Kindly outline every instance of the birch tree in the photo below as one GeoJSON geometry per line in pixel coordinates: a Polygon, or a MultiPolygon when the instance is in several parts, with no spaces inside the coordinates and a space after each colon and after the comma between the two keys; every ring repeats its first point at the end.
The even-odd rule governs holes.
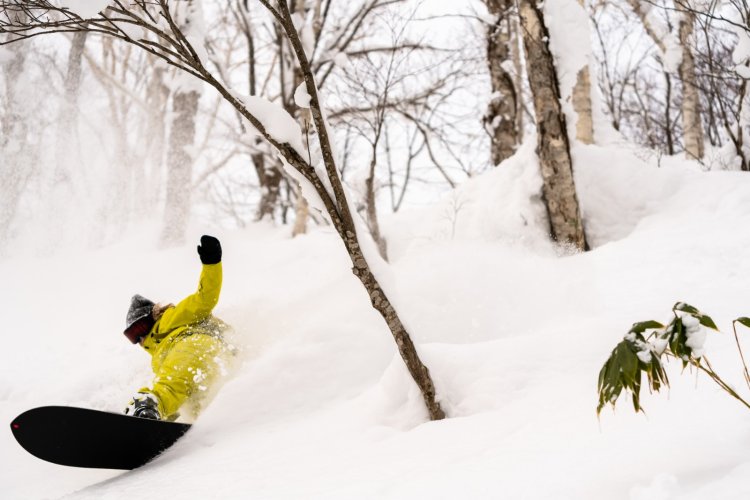
{"type": "MultiPolygon", "coordinates": [[[[579,71],[576,77],[576,83],[573,89],[572,96],[572,102],[574,110],[576,113],[576,139],[582,143],[587,144],[594,144],[593,110],[591,90],[591,80],[589,64],[585,64],[579,71]]],[[[585,0],[577,0],[582,9],[585,5],[585,0]]]]}
{"type": "Polygon", "coordinates": [[[678,4],[678,11],[681,15],[679,21],[679,39],[682,50],[682,55],[679,67],[679,72],[683,87],[682,115],[684,135],[685,150],[688,155],[696,159],[701,159],[704,155],[704,138],[700,110],[700,101],[697,83],[696,69],[692,46],[692,39],[695,23],[695,15],[678,4]]]}
{"type": "Polygon", "coordinates": [[[487,8],[494,21],[486,27],[487,57],[491,88],[491,96],[487,111],[483,119],[485,127],[490,137],[492,165],[497,165],[514,154],[521,142],[520,122],[522,91],[517,87],[511,68],[519,72],[513,63],[513,53],[518,40],[515,40],[513,27],[515,23],[514,0],[484,0],[487,8]]]}
{"type": "Polygon", "coordinates": [[[519,14],[521,22],[529,82],[532,94],[537,125],[537,148],[543,180],[543,196],[549,217],[552,237],[557,241],[571,245],[580,250],[588,249],[573,177],[573,168],[566,121],[561,105],[560,85],[549,45],[550,36],[544,21],[543,13],[535,0],[518,0],[519,14]]]}

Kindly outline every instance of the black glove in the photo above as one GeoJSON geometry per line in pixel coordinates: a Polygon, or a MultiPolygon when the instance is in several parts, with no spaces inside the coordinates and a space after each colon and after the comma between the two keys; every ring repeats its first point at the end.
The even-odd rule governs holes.
{"type": "Polygon", "coordinates": [[[200,242],[201,244],[197,246],[198,253],[203,264],[215,264],[221,262],[222,252],[220,243],[218,239],[212,236],[206,235],[202,235],[200,242]]]}

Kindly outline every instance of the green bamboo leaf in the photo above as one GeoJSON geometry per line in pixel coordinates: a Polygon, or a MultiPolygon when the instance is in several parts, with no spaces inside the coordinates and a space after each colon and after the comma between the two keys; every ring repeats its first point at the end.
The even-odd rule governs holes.
{"type": "Polygon", "coordinates": [[[636,383],[631,389],[632,393],[632,400],[634,408],[636,412],[643,412],[642,407],[640,404],[640,382],[636,383]]]}
{"type": "Polygon", "coordinates": [[[617,359],[617,363],[620,367],[623,379],[626,385],[627,386],[631,386],[639,376],[639,359],[627,342],[621,342],[618,348],[617,359]]]}
{"type": "Polygon", "coordinates": [[[620,368],[617,361],[620,344],[613,350],[613,351],[608,361],[605,365],[606,370],[604,376],[605,376],[604,385],[606,387],[611,387],[615,386],[619,383],[620,377],[620,368]]]}
{"type": "Polygon", "coordinates": [[[638,392],[634,391],[633,390],[632,397],[632,403],[635,411],[637,412],[641,411],[640,400],[638,392]]]}
{"type": "Polygon", "coordinates": [[[597,415],[608,404],[614,406],[616,401],[624,390],[631,391],[637,386],[639,378],[639,361],[632,347],[628,341],[622,340],[613,350],[610,356],[600,371],[598,383],[599,401],[597,408],[597,415]]]}
{"type": "Polygon", "coordinates": [[[670,323],[667,328],[668,335],[669,349],[674,356],[679,357],[682,352],[682,348],[680,344],[680,338],[683,331],[683,326],[682,322],[680,318],[674,318],[670,323]]]}
{"type": "Polygon", "coordinates": [[[687,313],[697,315],[701,312],[696,308],[686,303],[682,302],[677,302],[673,307],[673,311],[681,311],[687,313]]]}
{"type": "Polygon", "coordinates": [[[746,317],[742,317],[735,319],[734,322],[738,322],[744,326],[750,328],[750,318],[746,317]]]}
{"type": "Polygon", "coordinates": [[[651,321],[646,321],[634,323],[629,331],[631,333],[639,334],[643,334],[647,330],[664,328],[664,325],[654,320],[649,320],[651,321]]]}
{"type": "Polygon", "coordinates": [[[718,327],[712,319],[712,318],[706,315],[701,315],[698,316],[698,317],[700,324],[708,328],[718,331],[718,327]]]}

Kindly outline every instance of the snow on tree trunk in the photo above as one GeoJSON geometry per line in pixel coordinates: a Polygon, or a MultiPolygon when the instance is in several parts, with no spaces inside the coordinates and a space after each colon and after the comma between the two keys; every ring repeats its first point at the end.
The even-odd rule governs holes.
{"type": "Polygon", "coordinates": [[[546,23],[546,29],[550,37],[549,45],[558,78],[562,108],[568,123],[572,126],[570,140],[576,140],[585,144],[592,144],[594,140],[594,125],[591,87],[590,64],[592,57],[591,38],[589,26],[589,18],[584,6],[583,0],[547,0],[540,9],[546,23]]]}
{"type": "Polygon", "coordinates": [[[695,15],[691,12],[686,11],[678,1],[677,5],[682,14],[679,26],[679,38],[682,49],[682,58],[679,68],[680,77],[683,85],[682,118],[683,124],[685,149],[688,156],[698,160],[704,157],[704,141],[700,110],[700,97],[697,85],[696,68],[691,46],[691,37],[694,29],[695,15]]]}
{"type": "Polygon", "coordinates": [[[200,95],[196,90],[185,92],[176,92],[173,97],[173,116],[169,140],[169,145],[167,161],[167,180],[166,201],[161,241],[162,246],[170,246],[182,243],[187,225],[189,216],[191,197],[191,185],[193,161],[193,147],[195,135],[195,122],[200,95]]]}
{"type": "Polygon", "coordinates": [[[537,148],[543,180],[543,195],[550,222],[552,236],[556,241],[572,245],[581,250],[585,250],[587,246],[573,177],[572,162],[565,118],[562,110],[559,84],[549,45],[549,34],[545,26],[542,12],[537,6],[535,0],[519,0],[519,12],[523,34],[530,88],[532,93],[537,125],[537,148]]]}
{"type": "Polygon", "coordinates": [[[520,89],[516,88],[512,74],[513,63],[512,56],[512,28],[513,18],[511,14],[513,0],[484,0],[489,12],[494,19],[493,23],[488,27],[486,35],[487,45],[487,61],[489,69],[492,95],[487,110],[483,119],[485,128],[490,136],[491,144],[491,157],[493,165],[497,165],[514,154],[520,143],[520,134],[517,115],[520,111],[519,103],[520,89]]]}

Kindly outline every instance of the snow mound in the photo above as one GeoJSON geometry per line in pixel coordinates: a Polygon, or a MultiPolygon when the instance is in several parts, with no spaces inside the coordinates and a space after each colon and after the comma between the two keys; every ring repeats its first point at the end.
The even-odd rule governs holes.
{"type": "MultiPolygon", "coordinates": [[[[3,498],[129,498],[140,495],[185,498],[408,498],[651,499],[745,498],[750,440],[744,409],[705,378],[682,374],[679,366],[669,366],[670,395],[642,395],[649,416],[636,415],[624,404],[596,419],[596,380],[603,361],[635,320],[667,320],[673,302],[684,299],[712,316],[726,333],[732,318],[749,314],[750,178],[733,172],[701,172],[694,164],[642,159],[637,150],[592,147],[576,148],[576,179],[592,252],[560,255],[547,239],[539,176],[528,144],[512,159],[461,187],[437,207],[398,215],[387,221],[391,261],[387,290],[433,376],[440,402],[452,418],[427,423],[421,400],[398,355],[391,335],[350,269],[351,263],[332,229],[324,227],[292,240],[284,230],[259,224],[240,231],[217,234],[224,245],[224,288],[216,314],[234,326],[242,352],[236,371],[185,438],[150,465],[132,472],[68,469],[41,462],[20,449],[7,431],[0,439],[1,463],[15,465],[0,470],[3,498]],[[468,200],[452,220],[444,214],[455,196],[468,200]]],[[[119,412],[133,391],[149,381],[148,356],[122,339],[123,316],[134,292],[161,300],[173,300],[193,291],[200,269],[193,244],[160,252],[137,240],[93,252],[0,260],[3,349],[0,361],[0,411],[6,422],[29,407],[62,403],[119,412]]],[[[744,387],[732,335],[709,333],[703,345],[713,365],[735,387],[744,387]]],[[[188,241],[196,240],[205,228],[197,228],[188,241]]]]}

